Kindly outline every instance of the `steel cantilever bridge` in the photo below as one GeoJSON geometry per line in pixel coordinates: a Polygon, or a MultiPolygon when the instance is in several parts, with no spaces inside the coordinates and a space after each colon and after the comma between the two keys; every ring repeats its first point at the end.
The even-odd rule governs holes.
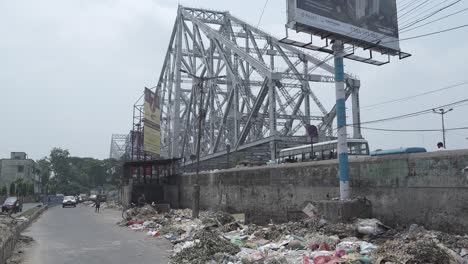
{"type": "MultiPolygon", "coordinates": [[[[319,141],[329,140],[333,135],[332,125],[336,114],[335,106],[327,110],[314,92],[314,87],[322,83],[330,83],[330,91],[334,91],[334,67],[299,49],[280,42],[277,38],[233,16],[228,12],[224,12],[179,6],[178,12],[156,89],[161,96],[161,153],[163,157],[174,158],[182,158],[184,167],[189,168],[194,166],[193,156],[196,152],[199,118],[202,118],[200,161],[203,169],[219,169],[228,167],[228,161],[232,166],[235,158],[262,162],[275,159],[280,149],[309,142],[304,127],[309,124],[317,125],[319,132],[319,141]],[[320,115],[312,115],[312,110],[320,115]]],[[[353,124],[359,124],[359,92],[360,82],[347,73],[346,78],[346,98],[352,98],[352,112],[353,124]]],[[[361,139],[360,127],[355,125],[353,136],[361,139]]]]}

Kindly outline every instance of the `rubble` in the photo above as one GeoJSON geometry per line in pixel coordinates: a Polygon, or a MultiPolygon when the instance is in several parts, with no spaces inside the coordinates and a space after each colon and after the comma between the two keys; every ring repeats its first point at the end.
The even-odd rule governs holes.
{"type": "Polygon", "coordinates": [[[196,264],[204,264],[209,261],[212,260],[215,254],[218,254],[218,259],[220,253],[225,253],[228,255],[234,255],[241,251],[238,246],[232,244],[228,241],[224,239],[217,233],[213,231],[202,230],[199,231],[193,236],[194,242],[191,246],[187,246],[173,256],[170,263],[179,264],[185,263],[196,264]]]}
{"type": "Polygon", "coordinates": [[[7,239],[11,233],[12,227],[16,225],[17,222],[18,221],[13,218],[6,215],[0,215],[0,245],[6,237],[7,239]]]}
{"type": "Polygon", "coordinates": [[[113,209],[122,210],[123,208],[123,207],[120,203],[113,201],[108,201],[106,202],[102,202],[101,205],[101,209],[113,209]]]}
{"type": "Polygon", "coordinates": [[[131,208],[127,214],[129,218],[118,224],[137,230],[145,230],[146,235],[155,239],[167,239],[174,244],[174,248],[171,263],[248,264],[320,264],[343,263],[356,264],[360,263],[405,264],[434,263],[468,263],[468,237],[451,235],[441,232],[432,231],[416,225],[403,229],[392,229],[376,219],[357,219],[351,223],[329,223],[315,214],[308,218],[298,222],[260,226],[252,224],[247,225],[241,220],[237,220],[231,215],[225,212],[200,212],[200,219],[191,219],[191,209],[171,210],[167,212],[159,212],[149,205],[139,208],[131,208]]]}

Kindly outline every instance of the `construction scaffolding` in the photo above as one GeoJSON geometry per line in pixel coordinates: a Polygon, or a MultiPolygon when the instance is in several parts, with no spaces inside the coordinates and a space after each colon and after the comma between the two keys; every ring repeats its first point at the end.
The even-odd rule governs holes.
{"type": "MultiPolygon", "coordinates": [[[[317,126],[319,131],[319,141],[334,139],[332,125],[336,115],[335,105],[328,111],[316,94],[315,89],[321,85],[334,86],[334,68],[326,62],[299,49],[283,43],[269,34],[233,16],[228,12],[189,8],[180,5],[156,90],[161,95],[161,156],[168,158],[181,158],[185,166],[192,165],[197,148],[198,120],[202,117],[200,152],[201,161],[212,161],[210,168],[229,168],[229,152],[242,153],[244,159],[260,161],[275,160],[280,148],[309,143],[304,126],[313,124],[317,126]]],[[[345,74],[346,98],[352,97],[353,124],[360,123],[359,106],[359,93],[360,81],[349,74],[345,74]]],[[[355,125],[353,137],[361,138],[360,127],[355,125]]]]}

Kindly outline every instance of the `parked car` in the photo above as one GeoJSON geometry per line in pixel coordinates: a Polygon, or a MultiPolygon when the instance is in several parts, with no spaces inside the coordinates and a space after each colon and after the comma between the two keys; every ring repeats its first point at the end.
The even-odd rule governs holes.
{"type": "Polygon", "coordinates": [[[77,204],[76,198],[73,196],[65,196],[62,203],[62,207],[65,208],[67,206],[71,206],[76,207],[76,202],[77,204]]]}
{"type": "Polygon", "coordinates": [[[8,197],[4,202],[2,206],[2,212],[8,212],[10,211],[14,213],[17,213],[22,211],[23,207],[21,200],[16,197],[8,197]]]}
{"type": "Polygon", "coordinates": [[[107,202],[107,195],[105,194],[104,194],[97,195],[97,198],[99,198],[100,202],[107,202]]]}
{"type": "Polygon", "coordinates": [[[95,202],[97,197],[98,196],[94,194],[89,196],[89,200],[95,202]]]}
{"type": "Polygon", "coordinates": [[[87,201],[88,197],[87,194],[80,194],[79,197],[79,202],[82,202],[87,201]]]}

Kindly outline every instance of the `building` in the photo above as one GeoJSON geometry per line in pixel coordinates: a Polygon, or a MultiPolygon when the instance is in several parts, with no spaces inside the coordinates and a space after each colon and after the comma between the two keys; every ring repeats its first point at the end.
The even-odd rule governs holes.
{"type": "Polygon", "coordinates": [[[7,186],[9,189],[10,184],[18,179],[22,178],[26,182],[34,182],[34,192],[37,194],[41,193],[41,182],[40,171],[35,161],[31,159],[28,159],[26,152],[11,152],[10,159],[0,159],[0,186],[7,186]]]}

